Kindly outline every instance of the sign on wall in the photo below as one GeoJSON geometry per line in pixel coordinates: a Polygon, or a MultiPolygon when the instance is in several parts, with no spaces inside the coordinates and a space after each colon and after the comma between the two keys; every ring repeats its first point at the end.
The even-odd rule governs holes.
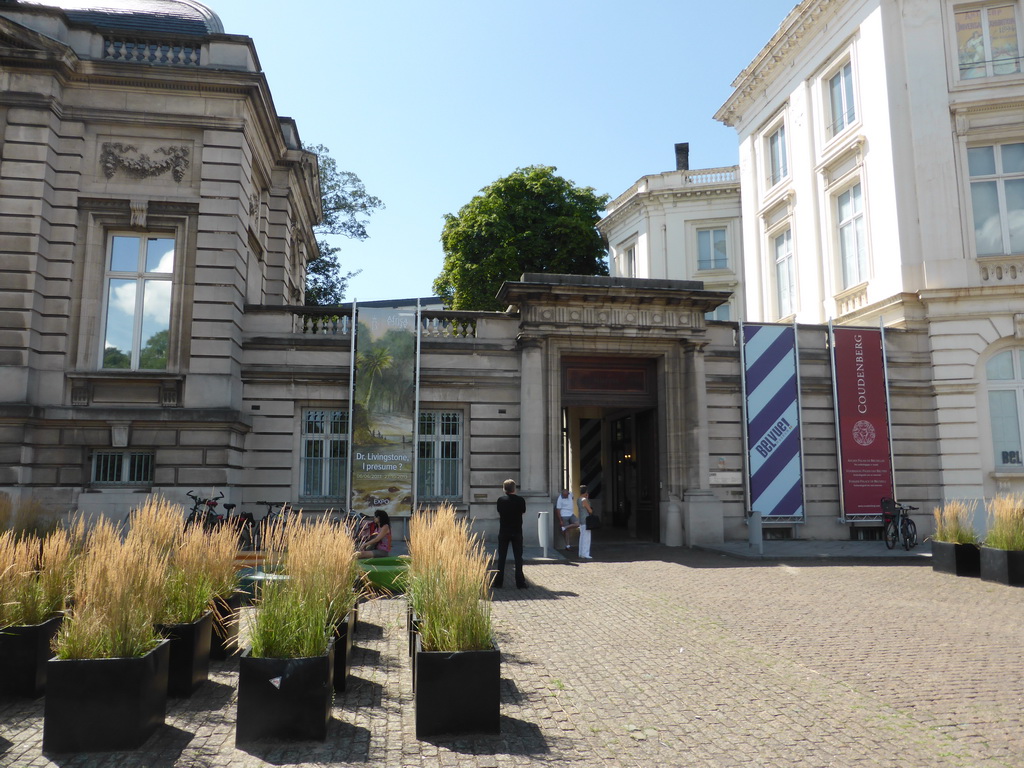
{"type": "Polygon", "coordinates": [[[888,411],[888,393],[885,373],[883,331],[847,328],[832,328],[833,374],[835,393],[842,512],[846,519],[867,515],[880,515],[880,498],[893,496],[893,482],[888,411]]]}
{"type": "Polygon", "coordinates": [[[414,501],[415,421],[416,409],[417,313],[409,308],[379,307],[358,307],[357,316],[354,385],[352,401],[351,511],[372,513],[379,509],[391,514],[410,514],[414,501]]]}
{"type": "Polygon", "coordinates": [[[804,497],[802,481],[802,456],[796,336],[795,326],[741,323],[745,420],[750,510],[765,519],[780,518],[804,518],[804,497]]]}

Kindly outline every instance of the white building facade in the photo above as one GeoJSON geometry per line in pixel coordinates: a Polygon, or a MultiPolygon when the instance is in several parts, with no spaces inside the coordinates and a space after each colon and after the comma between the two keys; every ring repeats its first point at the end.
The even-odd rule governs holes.
{"type": "Polygon", "coordinates": [[[921,471],[939,466],[939,498],[985,498],[999,492],[1024,490],[1021,437],[1024,412],[1024,227],[1024,3],[941,0],[806,0],[793,10],[770,41],[733,83],[735,91],[715,117],[738,131],[740,151],[746,318],[754,320],[871,325],[925,330],[938,428],[934,457],[921,471]]]}
{"type": "Polygon", "coordinates": [[[688,169],[688,145],[680,144],[676,146],[677,170],[643,177],[608,204],[605,216],[598,226],[608,245],[610,274],[619,277],[684,280],[700,280],[710,290],[731,292],[732,298],[708,316],[715,320],[735,320],[743,306],[743,269],[739,167],[729,167],[694,170],[688,169]]]}

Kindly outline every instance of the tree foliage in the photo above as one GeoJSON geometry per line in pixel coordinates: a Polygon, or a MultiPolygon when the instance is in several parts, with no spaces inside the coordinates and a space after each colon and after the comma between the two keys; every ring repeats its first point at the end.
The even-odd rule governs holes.
{"type": "Polygon", "coordinates": [[[503,281],[518,279],[524,272],[544,272],[560,274],[607,275],[606,249],[596,226],[608,196],[597,194],[592,187],[580,187],[555,173],[556,168],[549,166],[523,167],[487,186],[455,215],[447,213],[441,239],[445,255],[443,269],[432,287],[449,308],[459,310],[502,310],[495,296],[503,281]]]}
{"type": "Polygon", "coordinates": [[[323,218],[315,229],[319,254],[307,264],[306,305],[331,305],[341,303],[347,288],[348,280],[359,272],[342,273],[339,255],[341,249],[328,241],[325,235],[342,235],[351,239],[364,240],[369,236],[366,229],[369,216],[376,210],[384,208],[383,202],[375,196],[368,194],[363,183],[355,173],[339,170],[336,162],[325,145],[313,145],[305,148],[318,156],[323,218]]]}

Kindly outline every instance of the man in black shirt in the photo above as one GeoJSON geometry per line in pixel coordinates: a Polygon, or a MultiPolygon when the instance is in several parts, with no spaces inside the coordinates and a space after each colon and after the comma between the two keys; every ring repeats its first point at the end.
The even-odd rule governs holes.
{"type": "Polygon", "coordinates": [[[523,520],[526,510],[526,501],[516,494],[516,483],[510,479],[503,482],[504,495],[499,498],[496,505],[500,520],[498,539],[498,557],[497,570],[493,585],[499,588],[503,585],[503,580],[508,547],[511,543],[515,564],[515,578],[517,587],[521,589],[527,587],[523,566],[523,520]]]}

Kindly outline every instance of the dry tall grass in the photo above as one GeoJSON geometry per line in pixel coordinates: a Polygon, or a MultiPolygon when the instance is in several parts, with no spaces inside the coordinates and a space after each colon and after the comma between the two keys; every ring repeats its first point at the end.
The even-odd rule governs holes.
{"type": "Polygon", "coordinates": [[[407,595],[420,621],[420,633],[424,649],[444,651],[479,650],[490,648],[492,644],[489,559],[481,537],[470,532],[467,519],[456,519],[454,506],[443,504],[435,510],[420,510],[411,517],[409,527],[409,548],[411,559],[408,575],[407,595]]]}
{"type": "Polygon", "coordinates": [[[41,540],[33,534],[18,535],[13,531],[0,532],[0,575],[0,626],[37,624],[65,609],[70,590],[76,554],[72,532],[59,528],[41,540]]]}
{"type": "Polygon", "coordinates": [[[34,534],[41,538],[56,530],[62,526],[62,520],[60,515],[55,515],[45,505],[31,497],[22,499],[14,504],[9,494],[0,494],[0,530],[9,529],[21,534],[34,534]]]}
{"type": "Polygon", "coordinates": [[[122,540],[119,530],[105,517],[89,532],[86,549],[77,566],[74,581],[74,607],[54,641],[54,650],[60,659],[129,657],[143,655],[154,647],[159,640],[154,627],[160,606],[167,561],[154,547],[141,547],[122,540]]]}
{"type": "Polygon", "coordinates": [[[1024,551],[1024,494],[1003,494],[993,498],[988,504],[989,528],[985,538],[984,545],[993,548],[1014,551],[1024,551]]]}
{"type": "Polygon", "coordinates": [[[934,541],[962,544],[972,544],[977,543],[978,537],[973,527],[973,518],[977,505],[975,501],[951,500],[934,509],[935,531],[933,537],[934,541]]]}
{"type": "Polygon", "coordinates": [[[152,496],[141,506],[132,510],[129,516],[129,527],[126,539],[134,546],[153,547],[158,554],[167,555],[179,548],[183,539],[184,531],[184,510],[182,506],[174,504],[159,496],[152,496]]]}
{"type": "Polygon", "coordinates": [[[227,525],[206,533],[206,557],[202,567],[209,578],[215,596],[225,599],[231,596],[239,586],[239,572],[235,561],[239,550],[239,537],[237,531],[227,525]]]}

